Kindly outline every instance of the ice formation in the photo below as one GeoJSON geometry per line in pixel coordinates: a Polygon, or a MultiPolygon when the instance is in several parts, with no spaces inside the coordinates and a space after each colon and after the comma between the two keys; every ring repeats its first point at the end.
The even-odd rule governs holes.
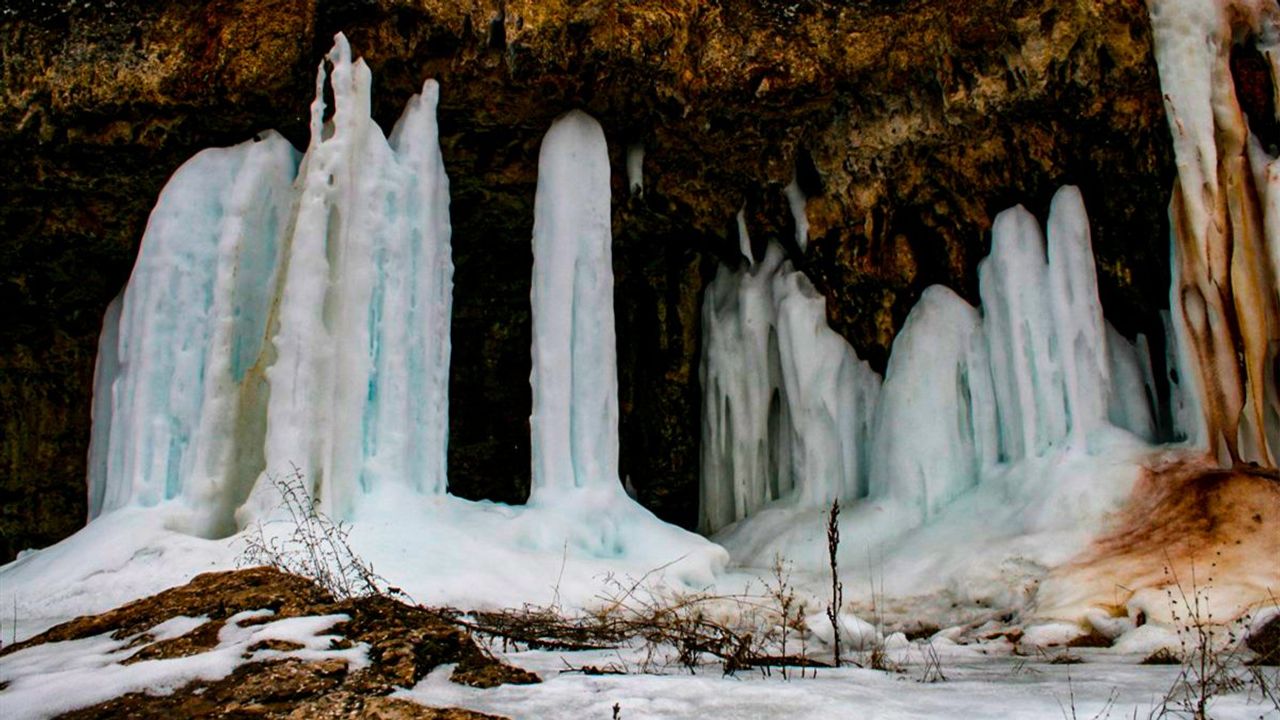
{"type": "Polygon", "coordinates": [[[599,123],[581,111],[573,111],[557,119],[544,138],[540,152],[533,235],[534,262],[531,299],[533,314],[532,490],[531,499],[566,489],[608,484],[618,485],[618,419],[615,333],[614,328],[609,165],[606,141],[599,123]]]}
{"type": "MultiPolygon", "coordinates": [[[[63,544],[2,569],[8,589],[74,585],[51,599],[59,609],[126,599],[198,569],[230,562],[227,549],[199,539],[226,535],[268,515],[276,503],[271,476],[297,466],[328,513],[354,521],[353,543],[422,600],[471,604],[526,601],[557,568],[576,597],[589,597],[599,573],[665,567],[686,583],[710,583],[726,562],[724,549],[655,519],[625,495],[618,473],[618,410],[611,257],[610,168],[604,133],[595,119],[573,110],[553,123],[540,150],[533,236],[532,493],[527,508],[461,501],[445,493],[451,275],[448,183],[437,138],[435,82],[427,81],[387,139],[370,117],[370,72],[339,36],[318,76],[309,147],[301,156],[278,134],[198,154],[174,174],[154,209],[130,285],[107,310],[96,370],[89,472],[90,527],[63,544]],[[116,573],[111,589],[90,588],[104,566],[116,573]]],[[[1026,603],[1026,580],[1072,558],[1125,499],[1156,440],[1178,438],[1231,462],[1255,460],[1273,467],[1280,441],[1275,348],[1280,341],[1280,161],[1252,134],[1235,98],[1228,59],[1232,44],[1251,37],[1276,69],[1280,51],[1280,10],[1273,0],[1151,0],[1152,26],[1179,168],[1172,206],[1174,281],[1163,362],[1154,363],[1146,336],[1128,340],[1102,318],[1085,206],[1077,189],[1065,187],[1054,198],[1045,228],[1021,206],[1004,211],[993,222],[991,254],[979,267],[979,308],[944,287],[927,288],[894,341],[883,381],[826,322],[825,298],[787,256],[807,248],[806,198],[795,181],[783,190],[794,220],[795,240],[770,238],[757,258],[743,211],[737,217],[740,260],[722,265],[703,296],[701,524],[742,565],[764,567],[782,554],[803,570],[826,567],[821,516],[833,499],[842,501],[843,560],[890,562],[889,594],[936,592],[985,606],[1026,603]]],[[[625,152],[627,188],[643,193],[643,146],[625,152]]]]}
{"type": "Polygon", "coordinates": [[[297,465],[331,513],[347,517],[355,497],[381,483],[402,483],[422,493],[443,493],[451,284],[447,180],[438,147],[435,114],[437,87],[431,80],[411,102],[388,142],[369,116],[370,73],[340,35],[330,56],[332,78],[320,67],[311,118],[311,143],[302,161],[288,142],[274,132],[232,148],[205,150],[183,165],[170,180],[152,213],[134,272],[121,300],[107,313],[97,371],[90,484],[91,516],[122,507],[180,499],[188,513],[182,529],[203,536],[226,535],[275,505],[268,476],[297,465]],[[335,107],[328,123],[322,91],[329,79],[335,107]]]}
{"type": "Polygon", "coordinates": [[[1185,396],[1194,400],[1200,415],[1184,432],[1227,462],[1256,461],[1273,468],[1280,445],[1280,399],[1277,395],[1275,345],[1280,339],[1280,307],[1275,279],[1280,272],[1280,165],[1253,133],[1236,97],[1229,59],[1234,44],[1251,40],[1269,62],[1274,87],[1280,58],[1280,7],[1272,0],[1155,0],[1149,3],[1156,59],[1172,134],[1178,173],[1171,208],[1174,279],[1171,299],[1180,354],[1177,361],[1197,386],[1185,396]]]}
{"type": "MultiPolygon", "coordinates": [[[[857,358],[848,343],[826,325],[825,299],[785,257],[781,246],[771,242],[760,262],[751,261],[736,270],[723,265],[705,292],[702,315],[703,351],[700,374],[703,390],[700,528],[709,533],[744,518],[770,502],[786,497],[808,507],[825,506],[835,499],[850,499],[866,493],[871,420],[879,388],[879,377],[857,358]]],[[[741,252],[751,260],[751,249],[742,212],[738,216],[741,252]]]]}
{"type": "Polygon", "coordinates": [[[1130,343],[1104,321],[1098,296],[1087,217],[1078,189],[1067,186],[1054,196],[1046,234],[1033,216],[1019,205],[996,216],[990,256],[979,266],[981,313],[944,286],[927,288],[894,341],[883,383],[826,323],[823,298],[772,242],[763,260],[733,269],[724,264],[705,295],[703,322],[703,530],[714,531],[738,523],[715,537],[743,564],[766,566],[775,552],[819,568],[823,558],[800,545],[816,544],[785,508],[823,508],[837,498],[850,509],[845,518],[851,543],[866,548],[890,542],[946,513],[961,497],[980,491],[1001,495],[1023,515],[1027,533],[1059,526],[1066,517],[1096,523],[1105,510],[1086,502],[1078,512],[1036,506],[1056,493],[1073,491],[1053,484],[1079,470],[1046,472],[1046,467],[1069,466],[1066,456],[1089,457],[1114,445],[1118,427],[1146,441],[1154,436],[1150,366],[1138,344],[1130,343]]]}

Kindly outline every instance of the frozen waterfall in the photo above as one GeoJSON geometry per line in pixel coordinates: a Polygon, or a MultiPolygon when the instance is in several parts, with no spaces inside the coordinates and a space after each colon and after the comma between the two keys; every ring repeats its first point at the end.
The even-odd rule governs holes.
{"type": "Polygon", "coordinates": [[[1170,303],[1179,352],[1175,358],[1180,376],[1188,378],[1182,432],[1226,463],[1254,461],[1273,468],[1280,448],[1280,391],[1276,379],[1276,348],[1280,334],[1280,165],[1253,133],[1236,96],[1230,55],[1237,43],[1252,43],[1268,60],[1272,85],[1280,78],[1280,7],[1272,0],[1153,0],[1149,5],[1156,61],[1171,131],[1178,172],[1170,208],[1173,274],[1170,303]]]}
{"type": "MultiPolygon", "coordinates": [[[[764,259],[734,269],[722,264],[703,301],[703,361],[702,528],[713,532],[770,508],[815,508],[862,499],[869,510],[853,509],[861,539],[880,543],[943,512],[958,498],[985,482],[1009,482],[1009,469],[1021,461],[1089,451],[1118,426],[1145,441],[1154,441],[1153,383],[1145,342],[1131,343],[1102,320],[1086,212],[1077,188],[1064,186],[1053,199],[1046,235],[1035,218],[1020,206],[1001,213],[994,222],[991,254],[979,267],[981,313],[944,286],[927,288],[895,339],[883,382],[826,323],[824,299],[771,242],[764,259]]],[[[780,550],[767,531],[740,526],[721,538],[740,560],[768,564],[766,549],[780,550]]],[[[1028,472],[1020,483],[1048,482],[1028,472]]],[[[766,512],[765,526],[774,527],[778,516],[766,512]]]]}
{"type": "Polygon", "coordinates": [[[303,158],[275,132],[232,148],[204,150],[172,176],[152,213],[133,275],[121,299],[106,318],[97,370],[90,486],[91,516],[120,507],[179,500],[185,508],[184,530],[199,535],[224,535],[275,507],[269,476],[297,466],[330,512],[345,518],[358,496],[383,483],[400,483],[422,493],[443,493],[452,266],[449,247],[448,184],[438,146],[435,113],[438,89],[431,80],[410,103],[388,142],[369,116],[369,71],[340,36],[328,57],[333,75],[318,71],[309,147],[303,158]],[[332,118],[326,123],[325,82],[335,98],[332,118]]]}

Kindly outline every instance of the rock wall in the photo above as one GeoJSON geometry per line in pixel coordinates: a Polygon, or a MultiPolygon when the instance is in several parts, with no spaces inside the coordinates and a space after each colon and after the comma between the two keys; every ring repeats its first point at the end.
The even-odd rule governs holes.
{"type": "Polygon", "coordinates": [[[373,69],[375,116],[387,127],[428,75],[441,81],[441,141],[451,184],[456,277],[449,466],[453,493],[518,502],[528,494],[530,235],[538,142],[555,115],[583,107],[605,126],[612,156],[623,472],[658,515],[688,526],[696,520],[699,392],[697,381],[699,296],[717,261],[737,262],[735,214],[745,203],[752,240],[793,237],[783,188],[795,175],[809,196],[810,251],[798,262],[827,296],[830,323],[880,370],[897,327],[925,286],[940,281],[975,300],[977,261],[987,252],[990,218],[1017,201],[1041,215],[1059,184],[1080,184],[1092,219],[1102,297],[1110,319],[1126,333],[1153,329],[1168,286],[1166,205],[1174,171],[1142,0],[869,0],[852,4],[835,0],[471,0],[220,0],[85,4],[58,0],[13,0],[0,10],[0,193],[0,264],[8,270],[0,294],[8,319],[0,330],[0,560],[67,535],[82,524],[93,354],[102,311],[127,279],[149,209],[168,175],[195,151],[275,127],[301,147],[316,64],[340,29],[373,69]],[[626,147],[644,145],[644,195],[631,198],[624,171],[626,147]]]}

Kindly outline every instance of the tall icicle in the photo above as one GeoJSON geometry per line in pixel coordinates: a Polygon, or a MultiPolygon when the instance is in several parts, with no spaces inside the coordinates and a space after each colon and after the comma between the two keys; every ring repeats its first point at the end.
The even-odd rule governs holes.
{"type": "Polygon", "coordinates": [[[1053,352],[1053,316],[1047,292],[1049,271],[1045,254],[1045,244],[1038,222],[1024,207],[1018,206],[998,214],[993,225],[991,254],[979,265],[980,292],[999,421],[1001,460],[1012,461],[1041,454],[1066,434],[1067,419],[1060,381],[1060,359],[1053,352]]]}
{"type": "Polygon", "coordinates": [[[1108,408],[1109,367],[1102,309],[1099,299],[1088,219],[1080,192],[1072,185],[1059,190],[1052,200],[1047,228],[1048,282],[1055,346],[1060,358],[1068,427],[1072,442],[1083,443],[1091,432],[1106,424],[1108,408]]]}
{"type": "Polygon", "coordinates": [[[1229,56],[1234,43],[1250,37],[1269,59],[1273,88],[1280,63],[1280,6],[1273,0],[1152,0],[1149,4],[1157,63],[1172,135],[1178,171],[1171,207],[1174,278],[1171,301],[1180,354],[1178,366],[1191,371],[1202,420],[1188,434],[1225,462],[1259,461],[1274,468],[1280,444],[1280,401],[1277,396],[1275,344],[1280,341],[1280,308],[1276,280],[1280,247],[1280,176],[1275,171],[1274,161],[1253,137],[1236,97],[1229,56]]]}
{"type": "Polygon", "coordinates": [[[539,156],[533,236],[532,312],[533,316],[532,384],[532,502],[542,501],[550,494],[577,487],[618,485],[618,414],[610,214],[610,172],[606,141],[599,123],[581,111],[572,111],[557,119],[544,137],[539,156]]]}
{"type": "Polygon", "coordinates": [[[119,339],[119,328],[123,298],[122,294],[112,300],[105,311],[102,331],[99,340],[94,373],[94,390],[91,408],[92,423],[87,466],[88,518],[93,519],[102,512],[109,476],[108,445],[110,441],[114,405],[112,397],[116,380],[120,374],[118,353],[119,339]]]}

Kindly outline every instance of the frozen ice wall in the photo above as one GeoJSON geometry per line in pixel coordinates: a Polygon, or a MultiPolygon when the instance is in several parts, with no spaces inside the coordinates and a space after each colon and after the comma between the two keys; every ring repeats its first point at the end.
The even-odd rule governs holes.
{"type": "MultiPolygon", "coordinates": [[[[734,269],[722,265],[704,298],[702,528],[711,532],[770,509],[826,507],[832,500],[863,500],[867,510],[852,510],[858,536],[874,544],[932,519],[982,483],[1026,483],[1030,494],[1053,473],[1009,471],[1020,463],[1089,452],[1096,445],[1110,443],[1117,426],[1145,441],[1154,440],[1154,385],[1144,339],[1131,343],[1104,322],[1098,295],[1087,216],[1078,190],[1066,186],[1054,197],[1046,231],[1020,205],[996,216],[990,256],[979,266],[981,313],[944,286],[927,288],[894,341],[883,383],[827,325],[823,298],[772,242],[763,260],[734,269]]],[[[767,552],[804,553],[740,526],[721,538],[743,559],[768,562],[767,552]]],[[[777,529],[776,512],[763,523],[777,529]]]]}
{"type": "Polygon", "coordinates": [[[329,56],[334,104],[331,121],[325,124],[324,67],[319,70],[311,123],[311,142],[298,174],[298,195],[279,298],[276,360],[266,372],[272,391],[267,406],[264,477],[259,480],[252,504],[240,513],[242,522],[276,504],[266,475],[297,465],[329,512],[347,518],[357,497],[389,484],[432,495],[444,492],[452,264],[449,246],[448,184],[438,147],[435,114],[438,90],[434,81],[425,82],[422,94],[411,100],[388,142],[370,116],[370,72],[362,60],[352,61],[346,39],[340,36],[329,56]]]}
{"type": "Polygon", "coordinates": [[[356,497],[384,483],[401,484],[421,493],[443,493],[451,284],[447,182],[438,147],[435,114],[437,87],[430,80],[409,105],[388,142],[369,116],[369,70],[352,59],[345,38],[339,36],[329,58],[333,76],[319,69],[309,147],[299,166],[298,153],[275,132],[231,148],[206,150],[183,165],[168,182],[151,216],[135,269],[122,298],[107,311],[97,367],[90,467],[90,515],[123,507],[179,500],[181,530],[201,535],[226,535],[275,504],[266,476],[299,467],[330,511],[345,517],[356,497]],[[329,80],[335,107],[327,123],[323,90],[329,80]]]}
{"type": "MultiPolygon", "coordinates": [[[[212,468],[206,459],[216,455],[231,457],[239,437],[234,426],[243,408],[242,398],[255,392],[254,364],[267,323],[268,306],[261,293],[275,282],[280,232],[287,220],[296,155],[284,138],[272,133],[232,148],[205,150],[183,165],[168,182],[150,218],[135,269],[117,308],[110,309],[104,328],[95,395],[95,435],[91,453],[91,510],[94,514],[133,504],[148,506],[180,496],[199,498],[218,492],[243,495],[246,488],[232,467],[212,468]]],[[[213,507],[192,507],[194,532],[218,532],[222,523],[213,507]]]]}

